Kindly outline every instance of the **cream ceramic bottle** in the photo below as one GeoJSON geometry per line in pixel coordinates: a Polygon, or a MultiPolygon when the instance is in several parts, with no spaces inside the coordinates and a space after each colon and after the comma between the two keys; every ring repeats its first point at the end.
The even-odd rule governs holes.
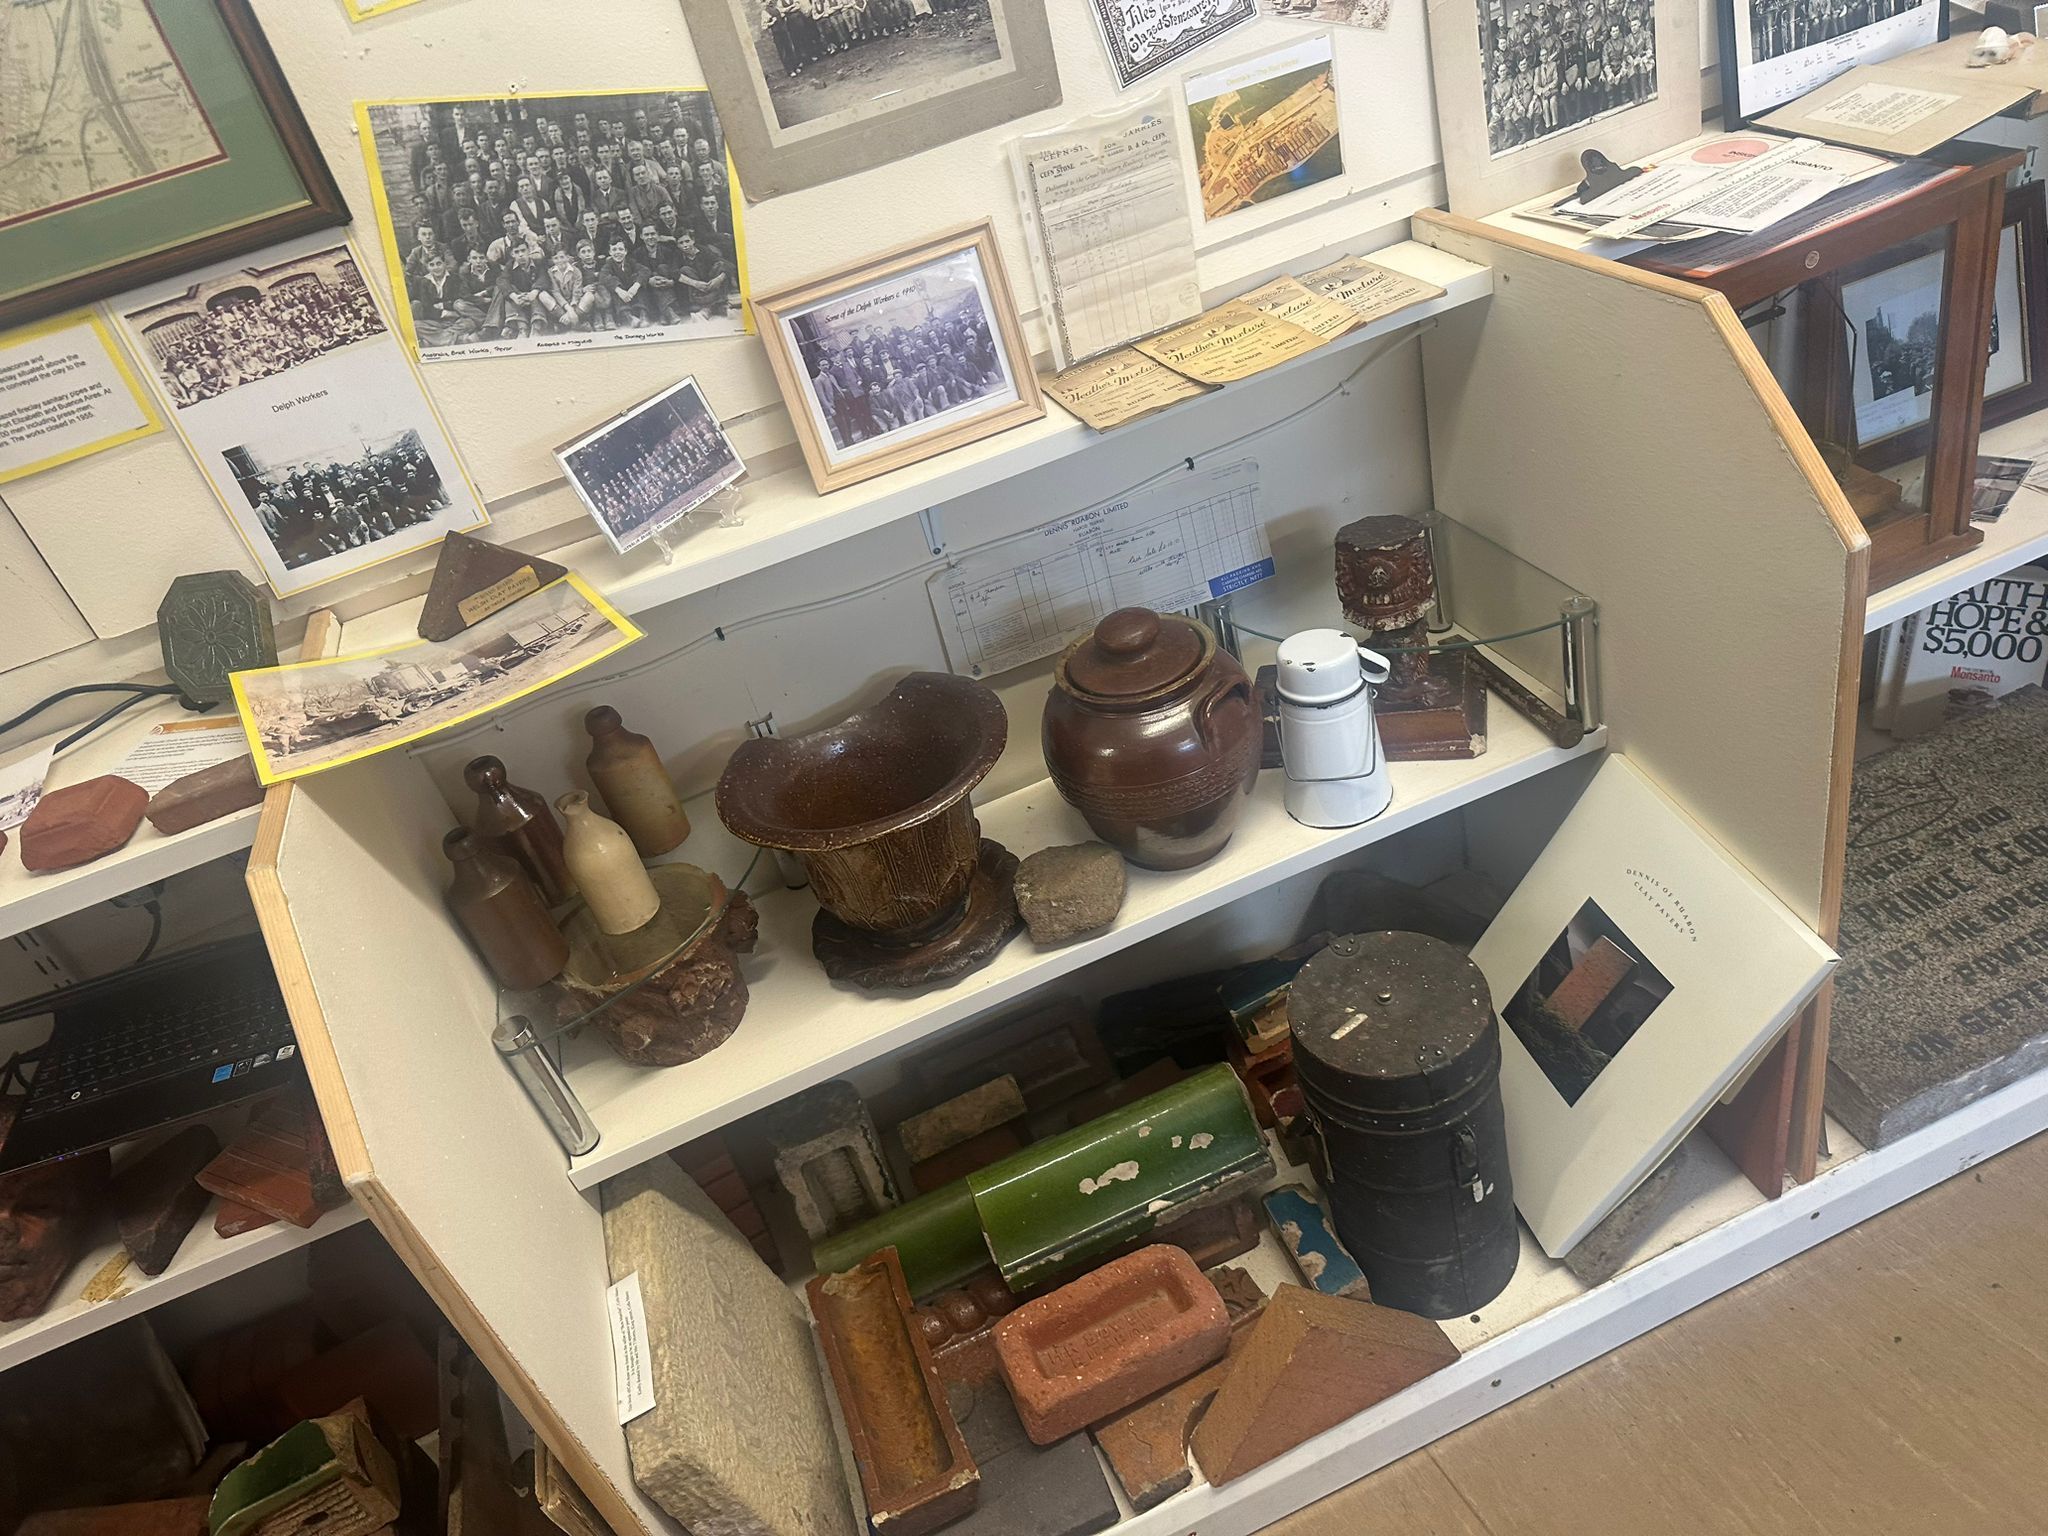
{"type": "Polygon", "coordinates": [[[593,811],[587,794],[578,791],[565,794],[555,802],[567,825],[563,851],[568,866],[599,929],[609,935],[625,934],[646,925],[659,909],[659,897],[630,837],[619,824],[593,811]]]}

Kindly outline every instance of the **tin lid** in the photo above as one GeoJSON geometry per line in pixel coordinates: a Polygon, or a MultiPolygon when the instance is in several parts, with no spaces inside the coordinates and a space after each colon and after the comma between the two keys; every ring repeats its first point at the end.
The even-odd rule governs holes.
{"type": "Polygon", "coordinates": [[[1091,633],[1069,647],[1060,663],[1059,679],[1070,691],[1099,700],[1128,701],[1159,694],[1189,680],[1206,666],[1215,645],[1206,627],[1178,615],[1161,615],[1143,607],[1120,608],[1100,620],[1091,633]]]}
{"type": "Polygon", "coordinates": [[[1298,1074],[1310,1099],[1366,1111],[1408,1111],[1438,1105],[1491,1076],[1499,1063],[1497,1026],[1484,973],[1462,952],[1441,940],[1409,932],[1379,932],[1338,937],[1303,968],[1290,989],[1288,1008],[1298,1074]]]}

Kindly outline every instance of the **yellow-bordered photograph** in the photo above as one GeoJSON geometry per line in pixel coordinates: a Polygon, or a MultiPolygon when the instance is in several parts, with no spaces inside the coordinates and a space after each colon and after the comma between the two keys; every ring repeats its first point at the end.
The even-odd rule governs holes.
{"type": "Polygon", "coordinates": [[[161,422],[121,348],[97,314],[81,310],[0,335],[0,485],[142,438],[161,430],[161,422]]]}
{"type": "Polygon", "coordinates": [[[231,677],[236,703],[261,781],[270,784],[343,765],[408,743],[491,712],[586,668],[643,637],[640,629],[613,608],[580,577],[572,573],[515,602],[446,641],[412,641],[357,654],[238,672],[231,677]]]}
{"type": "Polygon", "coordinates": [[[421,361],[519,355],[750,333],[741,194],[711,94],[702,88],[530,95],[417,98],[356,103],[358,125],[400,325],[421,361]]]}
{"type": "Polygon", "coordinates": [[[387,14],[417,4],[420,0],[341,0],[350,21],[359,22],[387,14]]]}

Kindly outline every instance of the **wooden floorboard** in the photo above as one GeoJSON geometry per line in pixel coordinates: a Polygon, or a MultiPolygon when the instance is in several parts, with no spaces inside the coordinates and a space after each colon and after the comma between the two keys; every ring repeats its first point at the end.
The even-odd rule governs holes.
{"type": "Polygon", "coordinates": [[[2036,1536],[2048,1531],[2048,1135],[1967,1171],[1268,1529],[1272,1536],[2036,1536]]]}

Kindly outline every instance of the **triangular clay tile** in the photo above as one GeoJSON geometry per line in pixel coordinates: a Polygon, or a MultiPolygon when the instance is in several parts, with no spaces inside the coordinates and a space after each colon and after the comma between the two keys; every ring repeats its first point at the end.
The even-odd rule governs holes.
{"type": "Polygon", "coordinates": [[[1410,1313],[1284,1284],[1273,1295],[1192,1438],[1192,1449],[1205,1477],[1214,1486],[1239,1477],[1458,1359],[1460,1353],[1436,1323],[1410,1313]]]}

